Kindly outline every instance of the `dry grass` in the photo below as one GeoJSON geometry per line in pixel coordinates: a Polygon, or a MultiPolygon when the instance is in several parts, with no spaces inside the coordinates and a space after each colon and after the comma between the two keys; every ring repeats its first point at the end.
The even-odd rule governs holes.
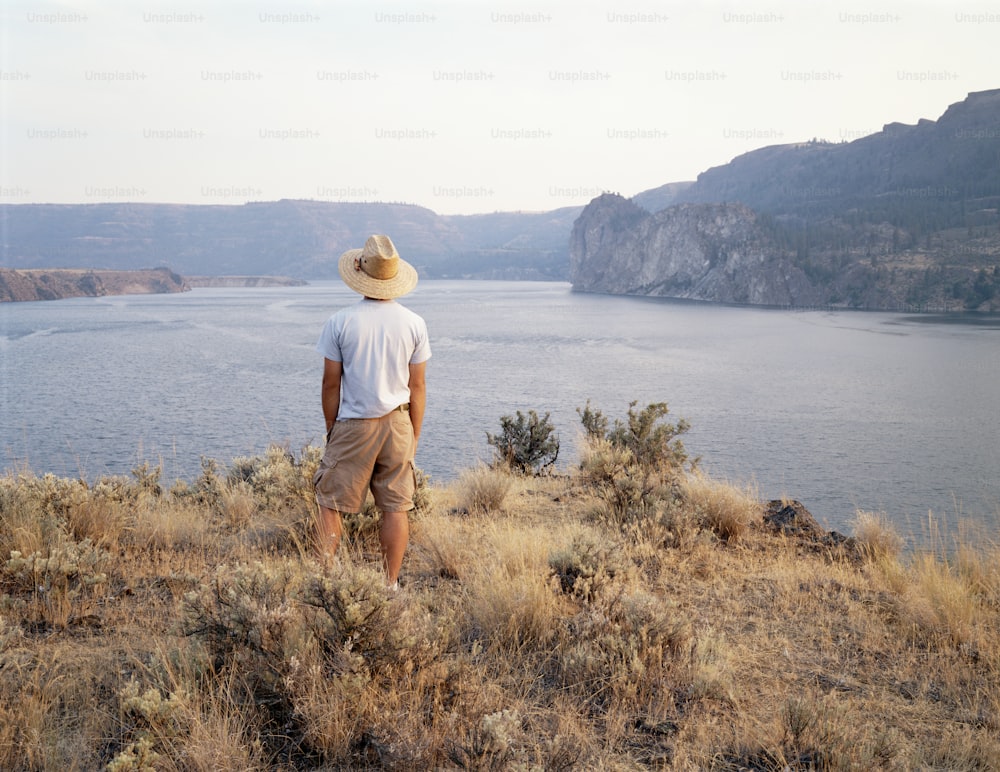
{"type": "Polygon", "coordinates": [[[726,542],[739,542],[754,525],[759,525],[762,515],[762,507],[759,495],[754,486],[739,487],[722,481],[715,480],[702,473],[695,471],[685,477],[681,483],[681,492],[688,509],[702,525],[713,532],[726,542]]]}
{"type": "Polygon", "coordinates": [[[309,546],[311,449],[298,460],[277,449],[258,459],[237,459],[228,470],[208,465],[199,479],[163,490],[153,470],[91,484],[25,474],[0,478],[0,766],[12,770],[517,769],[991,769],[1000,753],[1000,549],[989,535],[962,533],[955,543],[907,554],[883,515],[857,513],[855,558],[815,548],[765,530],[755,491],[691,473],[667,481],[621,473],[620,466],[567,477],[511,478],[495,470],[473,469],[452,487],[422,491],[399,595],[385,590],[369,522],[353,524],[337,565],[325,569],[311,560],[309,546]]]}
{"type": "Polygon", "coordinates": [[[515,477],[508,471],[501,468],[483,465],[478,465],[462,472],[453,487],[457,502],[457,509],[463,513],[473,514],[503,513],[505,502],[515,483],[515,477]]]}
{"type": "Polygon", "coordinates": [[[903,547],[903,540],[884,513],[876,513],[858,510],[855,515],[854,528],[854,536],[864,554],[871,560],[877,561],[881,560],[894,561],[899,557],[903,547]]]}

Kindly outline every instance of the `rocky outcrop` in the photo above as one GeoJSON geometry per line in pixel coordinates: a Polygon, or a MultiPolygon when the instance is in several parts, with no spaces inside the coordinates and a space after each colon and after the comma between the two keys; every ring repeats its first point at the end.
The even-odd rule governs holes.
{"type": "Polygon", "coordinates": [[[28,270],[19,270],[0,268],[0,301],[19,301],[52,300],[72,297],[183,292],[190,288],[182,277],[166,268],[121,271],[109,270],[46,269],[28,270]]]}
{"type": "Polygon", "coordinates": [[[591,202],[574,225],[570,245],[571,280],[575,290],[691,299],[718,302],[787,306],[814,305],[822,299],[803,272],[781,253],[751,210],[741,204],[690,204],[674,206],[653,214],[616,194],[605,194],[591,202]]]}
{"type": "Polygon", "coordinates": [[[763,520],[764,525],[774,532],[807,540],[820,541],[827,537],[828,532],[819,525],[815,518],[802,503],[796,500],[771,500],[766,505],[763,520]]]}
{"type": "MultiPolygon", "coordinates": [[[[883,129],[850,141],[831,142],[823,139],[759,148],[700,174],[694,183],[672,192],[674,204],[739,203],[754,210],[770,244],[771,262],[760,263],[755,282],[778,282],[764,291],[749,285],[742,294],[752,303],[755,296],[813,298],[802,304],[874,310],[997,312],[1000,304],[1000,89],[972,93],[947,109],[937,121],[923,119],[912,125],[889,123],[883,129]],[[789,259],[800,271],[798,279],[779,266],[789,259]],[[794,284],[805,276],[812,291],[794,284]]],[[[733,291],[717,285],[710,293],[706,287],[693,296],[721,300],[734,297],[733,291]]],[[[689,296],[689,289],[673,287],[663,294],[689,296]]]]}
{"type": "Polygon", "coordinates": [[[763,525],[771,531],[796,540],[805,547],[814,550],[836,550],[851,558],[858,559],[863,555],[861,549],[854,537],[848,537],[836,531],[828,531],[822,528],[814,517],[802,503],[796,500],[772,500],[766,503],[763,518],[763,525]]]}

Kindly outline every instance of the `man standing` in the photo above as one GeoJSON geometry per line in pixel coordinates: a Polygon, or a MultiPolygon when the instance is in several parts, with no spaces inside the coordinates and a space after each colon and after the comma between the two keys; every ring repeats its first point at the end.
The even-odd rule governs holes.
{"type": "Polygon", "coordinates": [[[369,488],[382,515],[379,538],[388,585],[395,590],[409,536],[408,512],[412,509],[416,483],[414,457],[421,430],[426,400],[425,364],[431,355],[425,320],[395,301],[415,288],[418,278],[414,267],[401,259],[388,235],[372,235],[361,249],[348,250],[339,259],[339,273],[346,285],[363,296],[360,301],[333,314],[325,323],[316,348],[325,357],[322,385],[322,406],[327,428],[327,445],[314,481],[318,505],[317,542],[320,559],[329,560],[336,552],[342,537],[342,513],[360,513],[369,488]]]}

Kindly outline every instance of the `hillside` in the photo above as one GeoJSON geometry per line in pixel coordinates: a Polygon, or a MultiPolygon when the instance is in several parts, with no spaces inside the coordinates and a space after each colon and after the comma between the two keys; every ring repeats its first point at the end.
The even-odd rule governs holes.
{"type": "Polygon", "coordinates": [[[46,300],[85,296],[93,297],[111,295],[181,292],[190,289],[190,285],[180,276],[165,268],[145,270],[86,270],[76,269],[16,270],[0,268],[0,302],[46,300]]]}
{"type": "Polygon", "coordinates": [[[856,223],[889,223],[906,231],[912,242],[927,233],[951,227],[998,225],[997,208],[1000,204],[1000,89],[971,93],[963,101],[950,105],[937,121],[924,119],[913,125],[889,123],[880,132],[848,142],[832,143],[821,140],[761,148],[739,156],[727,164],[707,170],[676,196],[679,203],[740,202],[760,212],[811,219],[853,216],[856,223]]]}
{"type": "Polygon", "coordinates": [[[701,174],[695,182],[670,193],[676,203],[654,214],[629,212],[606,195],[592,201],[575,225],[571,249],[571,280],[578,289],[718,301],[896,310],[998,311],[1000,302],[1000,89],[970,94],[965,101],[950,106],[938,121],[922,120],[917,125],[888,124],[881,132],[847,143],[813,142],[760,148],[701,174]],[[752,220],[752,257],[711,222],[720,204],[744,206],[746,225],[752,220]],[[602,280],[614,265],[615,282],[602,280]],[[647,256],[641,265],[635,264],[635,254],[647,256]],[[684,243],[698,245],[684,253],[684,243]],[[622,267],[631,260],[634,270],[622,267]]]}
{"type": "Polygon", "coordinates": [[[461,236],[456,253],[429,266],[430,276],[502,279],[528,279],[567,280],[569,272],[568,238],[574,222],[584,207],[568,207],[545,212],[498,212],[489,214],[444,216],[443,219],[456,229],[461,236]]]}
{"type": "Polygon", "coordinates": [[[373,232],[389,232],[404,258],[415,264],[425,277],[514,278],[566,279],[568,262],[567,237],[581,206],[542,213],[499,213],[469,216],[441,216],[423,207],[403,204],[326,202],[282,200],[233,206],[114,203],[83,205],[38,204],[0,205],[4,236],[1,264],[10,268],[65,268],[128,269],[148,265],[166,265],[183,275],[281,275],[304,279],[336,279],[336,259],[347,247],[360,245],[373,232]]]}
{"type": "Polygon", "coordinates": [[[421,488],[399,592],[388,591],[379,566],[378,521],[373,512],[347,520],[339,559],[324,565],[313,556],[311,479],[323,450],[309,447],[297,458],[281,447],[225,465],[206,462],[199,478],[165,487],[149,465],[92,483],[24,472],[0,478],[0,582],[5,606],[0,625],[0,768],[14,770],[646,770],[989,770],[1000,756],[1000,552],[995,535],[969,530],[955,552],[936,548],[907,555],[897,534],[877,514],[859,513],[852,539],[822,531],[798,501],[758,502],[753,493],[685,471],[667,482],[598,444],[572,476],[523,477],[495,468],[470,469],[453,487],[421,488]]]}
{"type": "Polygon", "coordinates": [[[631,199],[637,205],[650,212],[656,212],[680,202],[683,192],[695,183],[691,181],[669,183],[634,195],[631,199]]]}
{"type": "Polygon", "coordinates": [[[366,236],[391,222],[398,243],[417,264],[449,250],[445,243],[454,241],[457,233],[430,210],[413,206],[386,204],[339,204],[305,201],[281,201],[228,206],[115,203],[84,205],[8,205],[0,209],[5,225],[4,265],[17,268],[66,267],[125,269],[151,264],[168,265],[180,274],[245,275],[281,274],[301,278],[330,278],[336,276],[336,260],[346,245],[363,243],[366,236]]]}

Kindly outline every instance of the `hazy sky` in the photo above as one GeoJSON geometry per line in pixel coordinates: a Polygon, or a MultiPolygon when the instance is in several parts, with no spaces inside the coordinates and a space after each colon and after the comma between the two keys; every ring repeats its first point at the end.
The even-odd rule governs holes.
{"type": "Polygon", "coordinates": [[[1000,7],[995,3],[838,3],[779,0],[759,3],[583,2],[279,2],[4,2],[0,14],[0,202],[170,202],[228,204],[285,198],[416,203],[443,214],[549,209],[580,204],[607,190],[629,195],[669,182],[696,178],[698,173],[756,147],[819,138],[837,142],[876,132],[887,122],[934,119],[969,92],[1000,87],[1000,7]]]}

